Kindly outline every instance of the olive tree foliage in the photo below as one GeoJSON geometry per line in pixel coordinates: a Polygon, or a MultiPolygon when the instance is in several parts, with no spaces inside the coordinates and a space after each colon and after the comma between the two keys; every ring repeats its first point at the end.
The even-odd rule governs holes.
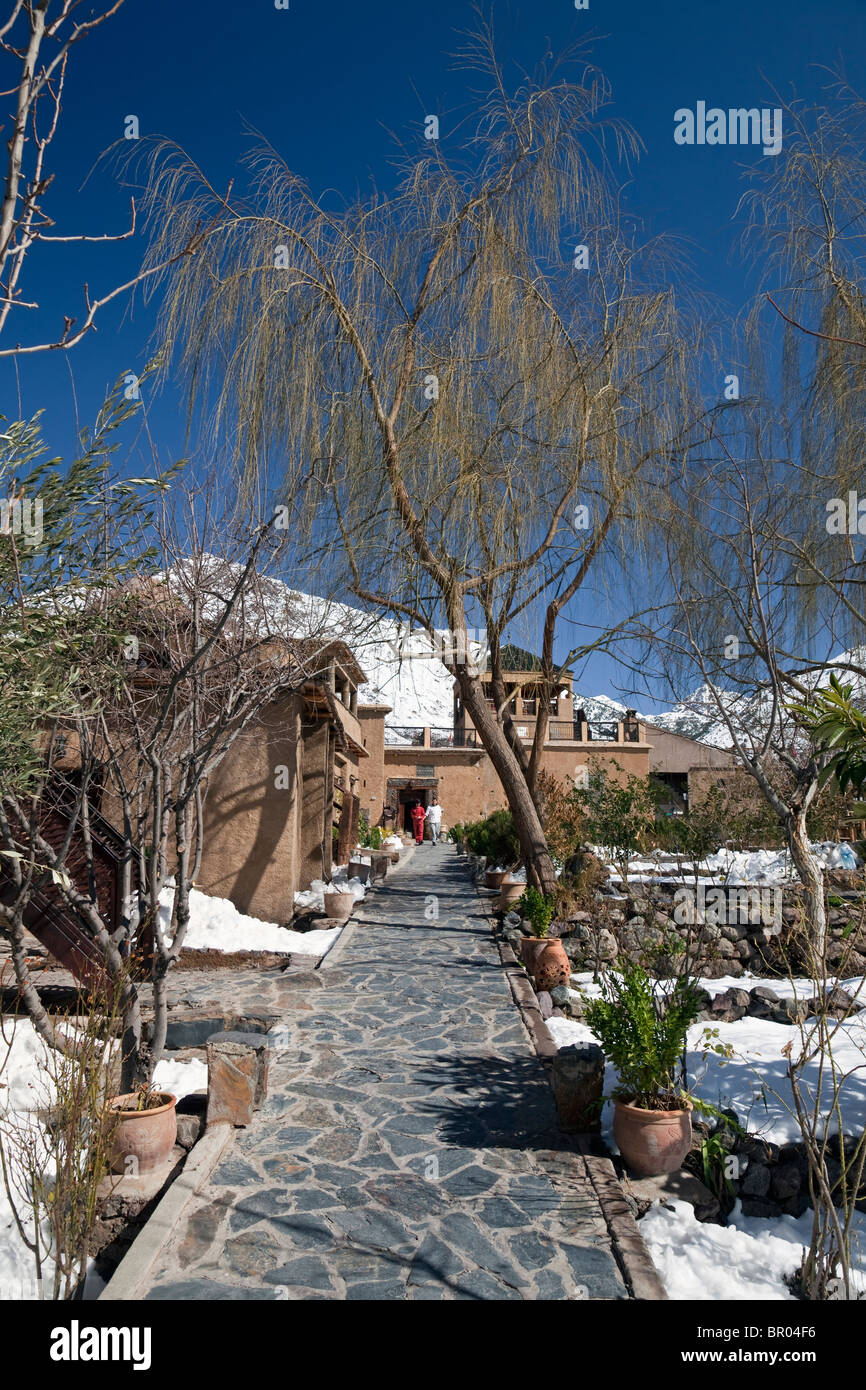
{"type": "Polygon", "coordinates": [[[539,682],[552,694],[570,657],[604,639],[599,605],[654,538],[667,475],[676,470],[691,426],[689,379],[696,338],[671,292],[665,246],[627,226],[620,209],[620,170],[639,153],[637,137],[607,114],[608,88],[587,63],[552,67],[511,87],[484,26],[468,43],[465,61],[483,69],[490,90],[461,124],[427,122],[417,151],[406,153],[395,189],[349,206],[315,196],[272,147],[259,145],[249,157],[250,188],[246,197],[223,198],[181,150],[159,143],[147,154],[145,203],[152,231],[151,264],[164,264],[202,225],[208,229],[198,253],[157,279],[164,292],[162,343],[188,377],[194,402],[236,453],[242,496],[305,497],[311,546],[328,552],[354,597],[421,630],[449,632],[445,661],[505,789],[530,877],[551,891],[555,873],[542,829],[538,774],[549,718],[544,698],[532,747],[519,737],[511,721],[501,659],[507,628],[523,623],[541,633],[539,682]],[[471,643],[476,629],[487,629],[495,709],[488,704],[471,643]],[[583,622],[590,636],[562,658],[564,620],[583,622]]]}

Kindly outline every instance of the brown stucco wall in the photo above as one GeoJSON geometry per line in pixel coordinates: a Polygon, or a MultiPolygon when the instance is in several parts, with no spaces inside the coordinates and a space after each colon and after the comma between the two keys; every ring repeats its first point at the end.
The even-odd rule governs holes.
{"type": "Polygon", "coordinates": [[[204,854],[196,886],[206,893],[230,899],[239,910],[266,921],[284,923],[291,920],[298,868],[299,772],[302,764],[300,701],[293,695],[274,702],[255,726],[239,737],[209,781],[204,810],[204,854]]]}
{"type": "Polygon", "coordinates": [[[671,732],[648,725],[641,725],[643,737],[650,746],[649,770],[671,773],[689,773],[692,769],[731,768],[735,767],[735,760],[730,752],[705,745],[671,732]]]}
{"type": "Polygon", "coordinates": [[[301,788],[298,867],[298,887],[305,890],[314,879],[330,877],[332,862],[331,828],[333,820],[333,733],[328,723],[303,726],[303,764],[301,770],[301,788]]]}
{"type": "MultiPolygon", "coordinates": [[[[385,778],[416,778],[418,766],[431,767],[438,782],[438,796],[443,808],[443,819],[447,826],[479,819],[507,806],[507,800],[488,755],[472,750],[446,750],[415,747],[411,748],[385,748],[384,757],[385,778]]],[[[602,746],[544,749],[543,769],[559,780],[573,781],[578,766],[586,766],[591,758],[607,771],[613,781],[623,781],[628,775],[647,776],[649,748],[641,744],[619,744],[602,746]]]]}
{"type": "Polygon", "coordinates": [[[357,712],[364,746],[369,754],[369,758],[359,760],[359,785],[357,789],[360,800],[360,809],[366,813],[372,826],[380,822],[385,792],[384,745],[385,717],[392,708],[386,705],[360,705],[357,712]]]}

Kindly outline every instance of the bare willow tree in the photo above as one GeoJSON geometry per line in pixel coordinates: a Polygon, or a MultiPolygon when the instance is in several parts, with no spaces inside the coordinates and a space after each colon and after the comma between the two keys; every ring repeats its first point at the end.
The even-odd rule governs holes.
{"type": "Polygon", "coordinates": [[[502,648],[521,619],[542,632],[538,682],[551,696],[573,652],[563,658],[558,625],[576,617],[598,639],[605,592],[624,584],[623,573],[653,538],[665,485],[691,429],[689,380],[697,336],[681,320],[660,242],[642,242],[624,222],[610,146],[626,162],[639,152],[636,137],[608,117],[606,82],[585,63],[573,79],[557,66],[509,90],[487,27],[469,41],[464,60],[484,69],[492,90],[460,128],[430,119],[393,192],[344,209],[314,195],[269,147],[258,147],[250,159],[252,183],[247,200],[225,201],[180,150],[161,144],[149,152],[146,199],[153,235],[151,264],[166,263],[197,227],[208,226],[199,254],[164,278],[163,342],[188,372],[194,400],[234,448],[246,488],[308,500],[310,540],[344,567],[347,589],[364,603],[429,632],[448,630],[444,659],[507,795],[530,878],[551,892],[556,879],[539,812],[539,760],[548,731],[548,699],[542,699],[533,747],[527,747],[510,720],[502,648]],[[485,628],[493,678],[487,686],[472,652],[477,630],[485,628]]]}
{"type": "MultiPolygon", "coordinates": [[[[7,0],[5,17],[0,19],[0,89],[8,104],[4,125],[5,151],[3,189],[0,201],[0,335],[5,335],[0,358],[71,349],[93,331],[100,311],[156,272],[154,266],[95,296],[84,284],[82,309],[76,314],[62,312],[62,324],[55,336],[26,344],[20,340],[21,311],[45,309],[42,299],[24,286],[26,260],[35,246],[80,243],[97,244],[134,238],[138,226],[134,199],[127,230],[116,233],[61,232],[50,210],[49,190],[54,177],[50,167],[50,150],[60,123],[69,68],[79,45],[119,12],[126,0],[103,0],[84,14],[81,0],[7,0]]],[[[194,253],[195,240],[179,250],[182,255],[194,253]]]]}

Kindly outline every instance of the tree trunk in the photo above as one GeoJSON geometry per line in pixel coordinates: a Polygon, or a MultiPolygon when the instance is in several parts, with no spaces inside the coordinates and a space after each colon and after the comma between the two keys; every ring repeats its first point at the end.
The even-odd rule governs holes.
{"type": "Polygon", "coordinates": [[[552,896],[557,888],[556,874],[540,818],[526,780],[526,776],[509,744],[504,731],[487,704],[482,682],[462,668],[458,673],[462,699],[501,782],[513,817],[529,882],[536,884],[545,895],[552,896]]]}
{"type": "Polygon", "coordinates": [[[790,813],[785,818],[785,830],[788,846],[804,890],[806,913],[806,922],[812,942],[819,958],[823,958],[826,940],[826,912],[823,877],[819,863],[811,851],[806,830],[806,812],[804,808],[790,813]]]}

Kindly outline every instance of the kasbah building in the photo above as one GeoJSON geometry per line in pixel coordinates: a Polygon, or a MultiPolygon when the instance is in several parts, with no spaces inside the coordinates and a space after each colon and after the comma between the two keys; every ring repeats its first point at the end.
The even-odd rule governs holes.
{"type": "MultiPolygon", "coordinates": [[[[371,824],[411,834],[410,811],[417,801],[426,807],[435,794],[441,804],[446,826],[478,820],[508,805],[498,776],[460,699],[455,682],[453,723],[448,727],[396,727],[385,723],[391,707],[383,704],[358,707],[368,757],[359,761],[358,794],[371,824]]],[[[662,808],[678,813],[702,799],[709,785],[723,780],[721,773],[735,771],[733,755],[649,724],[627,710],[621,719],[593,720],[574,705],[573,672],[565,670],[553,697],[541,767],[555,779],[581,785],[591,764],[602,768],[612,780],[624,782],[630,775],[646,777],[650,772],[670,789],[669,805],[662,808]]],[[[542,693],[537,684],[538,659],[518,648],[508,648],[505,661],[511,713],[519,736],[531,746],[542,693]]],[[[490,682],[489,672],[481,680],[490,682]]]]}

